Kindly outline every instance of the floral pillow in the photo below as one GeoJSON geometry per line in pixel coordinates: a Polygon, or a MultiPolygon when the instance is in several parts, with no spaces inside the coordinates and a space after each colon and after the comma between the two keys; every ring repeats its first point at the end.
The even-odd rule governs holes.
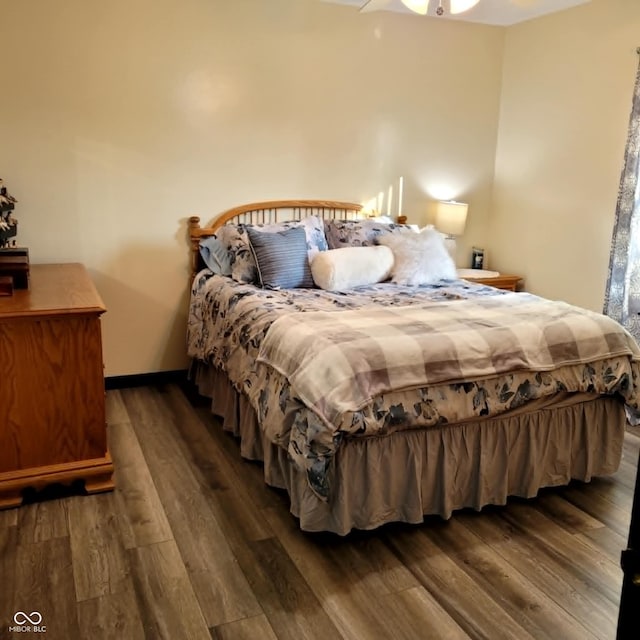
{"type": "Polygon", "coordinates": [[[325,234],[329,249],[334,249],[352,246],[372,246],[378,243],[376,240],[380,236],[392,233],[412,231],[410,227],[390,222],[390,223],[367,219],[350,221],[332,220],[324,220],[324,226],[325,234]]]}
{"type": "Polygon", "coordinates": [[[226,224],[217,231],[216,236],[229,253],[231,268],[231,276],[235,281],[245,283],[251,283],[256,282],[258,277],[257,266],[250,249],[248,236],[244,225],[226,224]]]}
{"type": "Polygon", "coordinates": [[[231,269],[231,277],[238,282],[253,283],[258,282],[258,274],[256,262],[250,248],[247,227],[263,232],[277,232],[299,227],[304,228],[309,262],[320,251],[328,250],[327,241],[325,235],[323,220],[316,216],[310,216],[300,220],[262,225],[234,224],[226,224],[217,231],[216,235],[230,253],[231,269]]]}

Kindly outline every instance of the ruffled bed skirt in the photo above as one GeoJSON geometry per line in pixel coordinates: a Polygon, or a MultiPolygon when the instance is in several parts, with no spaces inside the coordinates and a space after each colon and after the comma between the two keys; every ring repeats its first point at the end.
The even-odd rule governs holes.
{"type": "Polygon", "coordinates": [[[223,372],[199,363],[194,374],[200,394],[212,398],[212,412],[222,418],[224,428],[240,438],[240,454],[247,459],[263,461],[265,483],[288,491],[292,512],[299,520],[301,529],[309,531],[331,531],[344,536],[352,529],[371,529],[390,522],[421,523],[425,515],[436,514],[448,519],[454,510],[469,507],[479,510],[486,505],[504,505],[508,496],[533,497],[543,487],[566,485],[573,479],[588,481],[593,477],[615,473],[620,463],[626,421],[623,403],[618,398],[588,394],[567,394],[531,404],[526,407],[496,418],[426,429],[403,431],[380,437],[346,439],[339,448],[332,468],[330,501],[323,502],[309,488],[305,474],[291,463],[284,449],[267,441],[259,427],[255,412],[244,395],[236,392],[223,372]]]}

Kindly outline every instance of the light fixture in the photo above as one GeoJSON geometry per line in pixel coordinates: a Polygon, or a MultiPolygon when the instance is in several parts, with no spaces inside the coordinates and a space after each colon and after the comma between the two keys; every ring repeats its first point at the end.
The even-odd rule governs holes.
{"type": "Polygon", "coordinates": [[[456,236],[460,236],[464,233],[468,209],[468,204],[451,200],[452,201],[441,201],[437,203],[436,207],[435,226],[439,232],[446,234],[445,243],[450,254],[455,262],[456,258],[456,236]]]}
{"type": "Polygon", "coordinates": [[[413,12],[423,15],[426,15],[428,10],[429,0],[402,0],[402,3],[413,12]]]}
{"type": "MultiPolygon", "coordinates": [[[[469,10],[478,4],[480,0],[450,0],[450,13],[453,15],[462,13],[469,10]]],[[[401,0],[404,5],[413,12],[423,15],[427,14],[429,4],[429,0],[401,0]]],[[[438,6],[435,13],[439,16],[444,15],[444,11],[443,0],[439,0],[438,6]]]]}

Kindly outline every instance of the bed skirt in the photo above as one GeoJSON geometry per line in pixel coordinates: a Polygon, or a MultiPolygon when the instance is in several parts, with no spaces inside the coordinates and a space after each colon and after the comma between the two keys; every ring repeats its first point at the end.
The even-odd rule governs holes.
{"type": "Polygon", "coordinates": [[[626,421],[624,405],[618,398],[591,394],[563,394],[495,418],[431,428],[409,430],[378,437],[346,439],[338,449],[331,473],[331,495],[328,502],[321,501],[310,489],[305,475],[289,461],[286,450],[266,440],[259,427],[255,412],[244,395],[236,392],[224,373],[198,362],[195,369],[195,381],[201,394],[212,399],[212,412],[222,418],[224,429],[240,438],[240,453],[244,458],[263,461],[265,483],[286,490],[290,498],[290,510],[299,520],[300,528],[307,531],[330,531],[344,536],[353,529],[372,529],[391,522],[421,523],[426,515],[438,515],[448,519],[455,510],[463,508],[481,509],[484,505],[504,505],[509,496],[532,498],[543,487],[566,485],[573,479],[589,482],[592,477],[613,474],[620,464],[626,421]]]}

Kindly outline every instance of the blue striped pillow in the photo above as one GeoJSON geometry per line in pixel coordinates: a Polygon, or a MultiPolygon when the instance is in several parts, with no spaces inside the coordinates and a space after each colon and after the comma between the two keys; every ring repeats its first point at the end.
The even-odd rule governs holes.
{"type": "Polygon", "coordinates": [[[276,232],[257,231],[247,226],[250,244],[258,269],[259,280],[262,287],[287,289],[296,288],[313,288],[314,284],[308,259],[306,237],[304,228],[298,227],[276,232]]]}

